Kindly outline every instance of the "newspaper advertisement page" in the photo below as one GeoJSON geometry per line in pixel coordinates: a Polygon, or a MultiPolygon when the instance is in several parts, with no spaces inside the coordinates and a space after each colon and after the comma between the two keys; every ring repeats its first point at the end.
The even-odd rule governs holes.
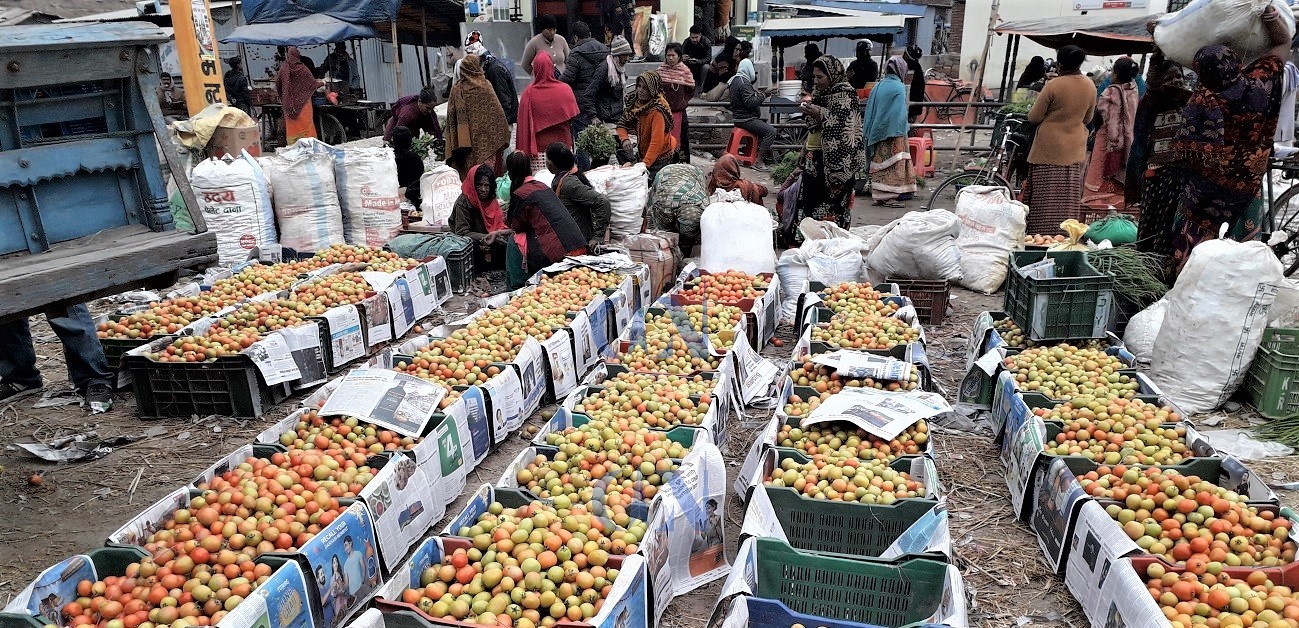
{"type": "Polygon", "coordinates": [[[788,538],[776,515],[774,506],[769,497],[765,487],[759,486],[754,488],[745,513],[741,533],[742,537],[748,536],[767,537],[788,542],[788,538]]]}
{"type": "Polygon", "coordinates": [[[389,370],[366,368],[358,368],[347,374],[319,412],[321,416],[350,416],[386,427],[407,436],[416,437],[421,435],[446,393],[446,389],[431,382],[389,370]]]}
{"type": "Polygon", "coordinates": [[[324,382],[327,378],[326,366],[324,360],[318,322],[310,321],[305,324],[279,331],[282,335],[301,376],[294,384],[297,390],[324,382]]]}
{"type": "Polygon", "coordinates": [[[323,318],[327,321],[330,339],[330,353],[332,360],[332,365],[336,368],[364,356],[366,352],[366,345],[362,330],[360,310],[356,306],[346,305],[329,309],[323,314],[323,318]]]}
{"type": "Polygon", "coordinates": [[[667,483],[650,518],[656,524],[651,524],[643,541],[655,594],[654,619],[656,624],[673,597],[687,593],[727,574],[730,567],[724,551],[724,531],[726,495],[725,464],[719,449],[710,443],[693,448],[678,472],[667,483]]]}
{"type": "Polygon", "coordinates": [[[1044,449],[1045,428],[1040,419],[1035,417],[1020,426],[1017,431],[1006,436],[1006,445],[1002,452],[1002,461],[1006,468],[1005,477],[1014,509],[1022,518],[1035,466],[1044,449]]]}
{"type": "Polygon", "coordinates": [[[265,383],[269,386],[300,380],[303,376],[289,346],[281,332],[274,332],[241,352],[250,358],[261,374],[265,383]]]}
{"type": "Polygon", "coordinates": [[[490,453],[492,444],[492,425],[486,392],[481,386],[472,386],[462,392],[459,400],[446,409],[448,414],[464,415],[470,437],[467,441],[462,438],[462,445],[471,456],[470,468],[475,467],[490,453]]]}
{"type": "Polygon", "coordinates": [[[870,433],[890,441],[918,421],[951,411],[950,407],[942,396],[935,393],[912,391],[907,392],[885,391],[869,388],[846,388],[822,403],[810,414],[810,418],[819,419],[823,417],[846,416],[861,419],[857,423],[870,433]]]}
{"type": "Polygon", "coordinates": [[[558,329],[542,345],[545,350],[547,366],[550,374],[550,385],[554,399],[561,399],[572,391],[576,387],[578,378],[577,367],[574,357],[572,335],[570,329],[558,329]]]}
{"type": "Polygon", "coordinates": [[[1029,522],[1049,566],[1058,570],[1068,545],[1071,534],[1070,527],[1079,508],[1079,501],[1091,501],[1075,477],[1072,470],[1061,459],[1054,459],[1041,470],[1030,491],[1036,491],[1036,502],[1029,522]]]}
{"type": "Polygon", "coordinates": [[[813,362],[834,369],[839,375],[854,378],[868,378],[876,380],[905,381],[909,379],[913,368],[912,364],[892,357],[870,354],[862,352],[838,350],[831,353],[818,355],[812,358],[813,362]]]}
{"type": "Polygon", "coordinates": [[[411,329],[418,317],[413,299],[411,287],[405,277],[398,277],[385,291],[389,303],[394,337],[400,338],[411,329]]]}
{"type": "Polygon", "coordinates": [[[1077,531],[1072,538],[1068,562],[1065,568],[1065,579],[1067,587],[1083,607],[1084,612],[1094,626],[1168,626],[1161,611],[1147,591],[1144,577],[1135,570],[1131,562],[1122,556],[1141,552],[1113,521],[1100,504],[1088,500],[1079,512],[1077,531]]]}
{"type": "Polygon", "coordinates": [[[529,336],[525,340],[513,362],[518,372],[522,388],[523,398],[521,406],[521,422],[540,408],[542,397],[546,391],[544,352],[542,345],[535,339],[529,336]]]}
{"type": "Polygon", "coordinates": [[[773,362],[764,358],[750,346],[745,336],[739,334],[735,340],[732,349],[735,354],[737,379],[742,378],[740,387],[743,397],[743,404],[751,403],[755,399],[768,393],[771,385],[780,375],[780,368],[773,362]]]}
{"type": "MultiPolygon", "coordinates": [[[[591,370],[600,358],[600,351],[593,334],[590,316],[587,311],[580,311],[576,313],[568,326],[573,335],[573,344],[574,358],[578,371],[583,374],[591,370]]],[[[599,299],[603,299],[603,295],[599,299]]]]}
{"type": "Polygon", "coordinates": [[[522,384],[513,365],[509,365],[481,386],[489,399],[491,434],[495,443],[502,443],[523,424],[528,415],[524,411],[524,401],[522,384]]]}
{"type": "Polygon", "coordinates": [[[423,532],[443,517],[445,506],[434,497],[432,485],[425,474],[418,468],[414,459],[406,455],[394,455],[362,490],[359,495],[369,508],[376,529],[379,554],[386,571],[393,569],[411,546],[423,536],[423,532]]]}
{"type": "Polygon", "coordinates": [[[365,335],[367,346],[371,348],[381,345],[393,339],[389,307],[386,294],[381,291],[361,302],[361,308],[364,314],[363,325],[365,329],[365,335]]]}

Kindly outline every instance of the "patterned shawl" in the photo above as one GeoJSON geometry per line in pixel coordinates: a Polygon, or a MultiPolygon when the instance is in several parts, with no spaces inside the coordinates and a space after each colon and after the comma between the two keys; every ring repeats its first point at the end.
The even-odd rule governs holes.
{"type": "Polygon", "coordinates": [[[659,72],[650,69],[636,78],[636,87],[646,86],[651,95],[650,99],[642,103],[638,101],[636,90],[631,91],[625,98],[623,117],[618,126],[627,129],[638,129],[639,119],[644,114],[653,111],[657,111],[665,117],[665,132],[671,133],[673,126],[673,116],[662,90],[662,80],[659,72]]]}
{"type": "Polygon", "coordinates": [[[485,75],[480,58],[474,55],[468,55],[459,62],[460,80],[452,87],[447,110],[446,142],[448,152],[464,146],[472,148],[470,163],[483,163],[509,144],[509,126],[493,87],[485,75]]]}
{"type": "Polygon", "coordinates": [[[827,89],[814,91],[811,103],[823,108],[824,114],[821,120],[810,122],[813,129],[820,128],[824,173],[815,171],[820,167],[814,160],[803,159],[805,172],[815,177],[823,177],[827,184],[836,187],[843,185],[854,179],[865,167],[865,157],[862,144],[862,120],[857,93],[845,79],[845,70],[841,62],[833,55],[823,55],[814,62],[814,67],[819,68],[828,76],[831,86],[827,89]]]}

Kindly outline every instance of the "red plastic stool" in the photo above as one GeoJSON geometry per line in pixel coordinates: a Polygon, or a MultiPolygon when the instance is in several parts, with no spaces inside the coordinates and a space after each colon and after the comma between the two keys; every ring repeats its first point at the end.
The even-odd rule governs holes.
{"type": "Polygon", "coordinates": [[[915,171],[918,176],[929,178],[935,176],[936,166],[936,154],[931,137],[908,137],[909,150],[915,171]]]}
{"type": "Polygon", "coordinates": [[[728,145],[725,152],[735,157],[740,164],[747,167],[752,167],[758,158],[759,139],[757,135],[736,126],[732,131],[728,145]]]}

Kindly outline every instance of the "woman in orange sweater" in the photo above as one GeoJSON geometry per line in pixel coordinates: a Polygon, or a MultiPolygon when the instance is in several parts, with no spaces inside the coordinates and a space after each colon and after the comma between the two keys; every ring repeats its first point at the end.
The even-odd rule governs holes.
{"type": "Polygon", "coordinates": [[[627,97],[623,117],[616,127],[622,148],[618,159],[625,164],[635,161],[632,157],[630,133],[633,129],[637,138],[637,155],[648,170],[651,182],[660,169],[671,163],[678,145],[676,140],[671,134],[673,123],[672,113],[661,87],[661,77],[657,71],[649,70],[637,77],[635,92],[627,97]]]}

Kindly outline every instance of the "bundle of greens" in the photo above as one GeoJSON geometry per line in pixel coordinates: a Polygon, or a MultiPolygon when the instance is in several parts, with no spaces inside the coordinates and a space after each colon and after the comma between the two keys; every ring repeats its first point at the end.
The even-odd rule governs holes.
{"type": "Polygon", "coordinates": [[[1163,258],[1159,255],[1141,252],[1131,246],[1120,246],[1112,248],[1087,251],[1088,260],[1097,270],[1113,275],[1115,290],[1117,294],[1144,309],[1160,299],[1169,289],[1163,278],[1163,258]]]}

